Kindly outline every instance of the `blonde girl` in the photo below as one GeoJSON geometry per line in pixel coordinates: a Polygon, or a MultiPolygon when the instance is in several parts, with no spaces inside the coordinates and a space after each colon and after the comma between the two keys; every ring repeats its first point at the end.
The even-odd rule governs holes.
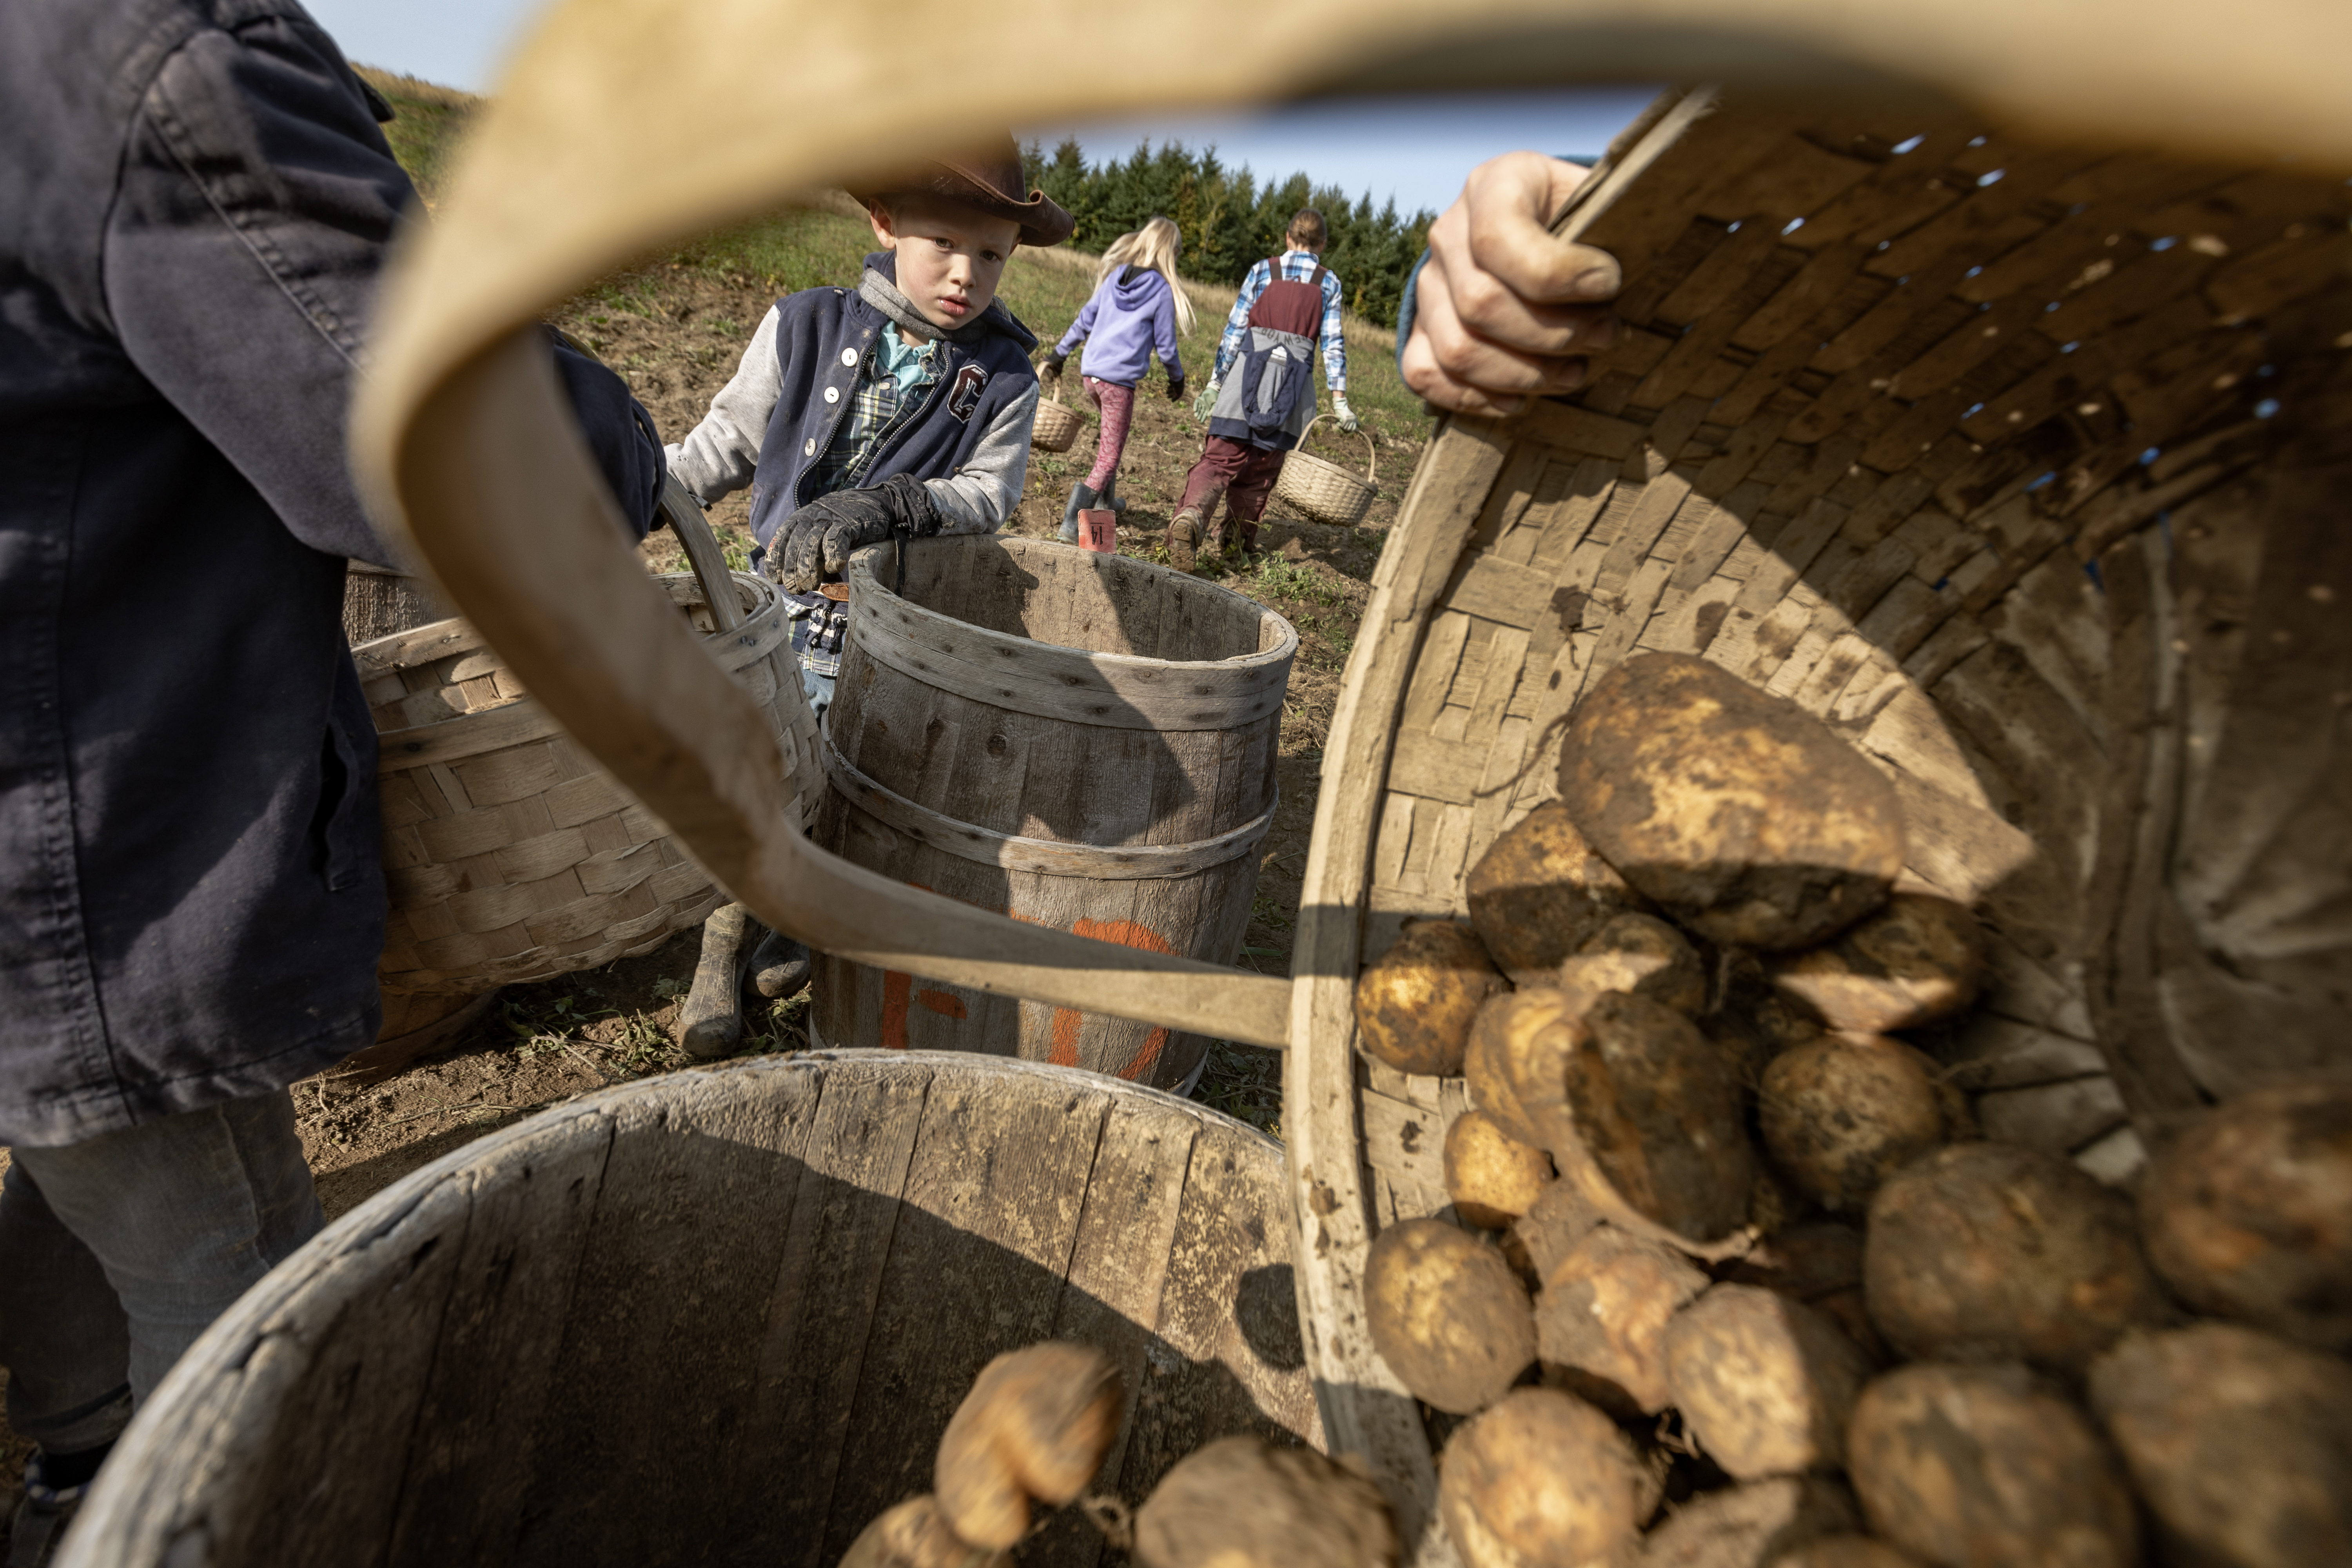
{"type": "Polygon", "coordinates": [[[1124,510],[1113,495],[1113,481],[1131,422],[1136,391],[1155,356],[1165,365],[1170,399],[1183,400],[1185,374],[1177,346],[1179,335],[1194,328],[1192,306],[1176,279],[1181,237],[1177,226],[1164,216],[1152,216],[1141,229],[1123,235],[1105,251],[1096,289],[1072,326],[1043,363],[1045,372],[1057,376],[1070,351],[1083,340],[1087,344],[1081,368],[1086,394],[1102,414],[1094,465],[1087,479],[1074,485],[1066,510],[1062,538],[1076,542],[1079,511],[1100,505],[1124,510]]]}

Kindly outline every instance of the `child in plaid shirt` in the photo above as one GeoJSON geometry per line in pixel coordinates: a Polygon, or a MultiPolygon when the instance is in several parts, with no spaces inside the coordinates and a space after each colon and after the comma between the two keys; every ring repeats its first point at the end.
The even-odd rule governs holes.
{"type": "Polygon", "coordinates": [[[1037,341],[993,296],[1015,245],[1052,246],[1068,237],[1074,220],[1040,191],[1025,195],[1019,153],[1009,137],[990,155],[933,163],[893,188],[860,195],[883,250],[868,256],[858,287],[807,289],[779,301],[761,322],[735,374],[687,439],[667,448],[669,468],[705,506],[749,483],[755,565],[794,600],[804,688],[820,718],[829,703],[848,621],[841,575],[856,549],[890,538],[996,531],[1023,494],[1038,386],[1027,356],[1037,341]]]}

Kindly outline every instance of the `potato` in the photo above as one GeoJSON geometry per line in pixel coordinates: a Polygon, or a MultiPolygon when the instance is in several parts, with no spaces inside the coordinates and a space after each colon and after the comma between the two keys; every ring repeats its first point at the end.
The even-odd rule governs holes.
{"type": "Polygon", "coordinates": [[[1696,1016],[1706,1003],[1706,974],[1696,952],[1681,933],[1666,922],[1648,914],[1631,913],[1616,916],[1591,936],[1558,967],[1558,984],[1564,989],[1594,993],[1619,992],[1648,997],[1687,1016],[1696,1016]]]}
{"type": "Polygon", "coordinates": [[[1474,931],[1460,922],[1428,921],[1409,923],[1396,943],[1360,974],[1354,997],[1360,1048],[1368,1056],[1402,1072],[1440,1077],[1459,1074],[1471,1026],[1482,1003],[1505,984],[1474,931]]]}
{"type": "Polygon", "coordinates": [[[1551,1160],[1543,1151],[1510,1137],[1485,1112],[1473,1110],[1457,1117],[1446,1134],[1444,1150],[1444,1184],[1457,1214],[1469,1224],[1486,1229],[1502,1229],[1528,1210],[1555,1178],[1551,1160]]]}
{"type": "Polygon", "coordinates": [[[1871,1034],[1913,1027],[1950,1017],[1972,1005],[1984,978],[1984,942],[1975,917],[1965,906],[1930,894],[1895,893],[1884,907],[1846,930],[1832,944],[1782,959],[1771,967],[1773,984],[1800,1001],[1835,1030],[1871,1034]]]}
{"type": "Polygon", "coordinates": [[[1370,1250],[1363,1276],[1367,1319],[1374,1347],[1413,1395],[1448,1414],[1471,1415],[1497,1400],[1536,1357],[1536,1334],[1528,1293],[1496,1248],[1442,1221],[1416,1217],[1382,1230],[1370,1250]]]}
{"type": "Polygon", "coordinates": [[[1125,1399],[1120,1376],[1106,1353],[1090,1346],[1051,1341],[997,1356],[984,1367],[945,1431],[937,1458],[934,1480],[939,1507],[957,1536],[978,1546],[1008,1549],[1028,1533],[1032,1500],[1058,1507],[1076,1497],[1097,1472],[1120,1424],[1125,1399]]]}
{"type": "Polygon", "coordinates": [[[1769,1568],[1916,1568],[1916,1561],[1902,1552],[1871,1537],[1856,1534],[1824,1535],[1770,1559],[1769,1568]]]}
{"type": "MultiPolygon", "coordinates": [[[[1684,1016],[1646,998],[1611,993],[1593,998],[1583,1016],[1592,1044],[1566,1057],[1566,1084],[1579,1151],[1630,1208],[1677,1236],[1700,1243],[1725,1237],[1746,1223],[1752,1162],[1740,1089],[1718,1054],[1684,1016]]],[[[1550,1146],[1565,1175],[1580,1156],[1577,1150],[1550,1146]]]]}
{"type": "Polygon", "coordinates": [[[1647,1510],[1652,1483],[1630,1440],[1608,1417],[1586,1403],[1553,1389],[1520,1389],[1453,1434],[1442,1455],[1438,1503],[1450,1537],[1470,1568],[1547,1568],[1601,1562],[1633,1540],[1647,1510]]]}
{"type": "Polygon", "coordinates": [[[1896,1173],[1882,1185],[1869,1210],[1864,1271],[1869,1314],[1889,1344],[1907,1358],[2021,1359],[2064,1370],[2079,1370],[2130,1326],[2159,1322],[2168,1310],[2137,1245],[2128,1201],[2060,1156],[2011,1145],[1981,1142],[1948,1146],[1896,1173]]]}
{"type": "Polygon", "coordinates": [[[1593,851],[1573,826],[1564,807],[1552,801],[1538,807],[1496,840],[1468,873],[1465,889],[1471,921],[1501,969],[1520,984],[1549,984],[1550,972],[1615,914],[1648,910],[1648,902],[1593,851]]]}
{"type": "Polygon", "coordinates": [[[1376,1486],[1365,1478],[1308,1449],[1274,1447],[1255,1436],[1231,1436],[1206,1445],[1171,1468],[1135,1515],[1133,1560],[1143,1568],[1394,1568],[1403,1555],[1392,1515],[1376,1486]]]}
{"type": "Polygon", "coordinates": [[[1671,1403],[1664,1346],[1666,1329],[1675,1314],[1707,1287],[1706,1276],[1669,1247],[1602,1226],[1592,1230],[1547,1275],[1535,1316],[1538,1351],[1547,1384],[1565,1388],[1622,1415],[1654,1414],[1671,1403]]]}
{"type": "Polygon", "coordinates": [[[902,1502],[877,1517],[861,1532],[841,1562],[840,1568],[1004,1568],[1012,1563],[1009,1553],[975,1547],[959,1539],[948,1524],[934,1498],[926,1494],[902,1502]]]}
{"type": "Polygon", "coordinates": [[[1664,1342],[1671,1398],[1704,1450],[1729,1475],[1742,1480],[1843,1466],[1845,1426],[1856,1397],[1871,1369],[1862,1352],[1829,1319],[1790,1298],[1752,1285],[1717,1284],[1675,1315],[1666,1327],[1664,1342]]]}
{"type": "Polygon", "coordinates": [[[1472,1102],[1514,1141],[1549,1151],[1572,1134],[1566,1120],[1566,1064],[1568,1057],[1591,1038],[1582,1016],[1584,999],[1554,987],[1534,987],[1495,996],[1479,1008],[1462,1068],[1472,1102]]]}
{"type": "Polygon", "coordinates": [[[1757,1481],[1699,1495],[1680,1507],[1649,1534],[1638,1561],[1641,1568],[1762,1568],[1787,1561],[1787,1552],[1829,1534],[1853,1531],[1858,1523],[1853,1500],[1843,1485],[1819,1476],[1793,1476],[1757,1481]]]}
{"type": "Polygon", "coordinates": [[[1904,1043],[1876,1036],[1829,1035],[1777,1057],[1765,1070],[1759,1090],[1759,1121],[1766,1151],[1775,1164],[1801,1192],[1832,1211],[1861,1211],[1886,1176],[1945,1142],[1945,1123],[1930,1061],[1904,1043]]]}
{"type": "Polygon", "coordinates": [[[2117,1463],[2087,1418],[2070,1402],[2037,1385],[2021,1365],[1964,1366],[1923,1363],[1888,1372],[1864,1387],[1846,1439],[1851,1477],[1874,1531],[1932,1564],[1966,1568],[2130,1568],[2140,1561],[2137,1513],[2117,1463]]]}
{"type": "Polygon", "coordinates": [[[2329,1351],[2352,1350],[2352,1086],[2315,1083],[2256,1090],[2206,1114],[2155,1152],[2140,1189],[2140,1220],[2151,1262],[2182,1300],[2200,1311],[2251,1322],[2290,1340],[2329,1351]]]}
{"type": "Polygon", "coordinates": [[[1628,658],[1601,679],[1575,710],[1562,748],[1559,796],[1578,831],[1634,887],[1678,921],[1715,943],[1776,951],[1814,946],[1883,905],[1906,859],[1903,815],[1891,783],[1858,752],[1794,703],[1768,694],[1700,658],[1653,653],[1628,658]]]}
{"type": "Polygon", "coordinates": [[[1603,1222],[1602,1215],[1576,1184],[1556,1181],[1547,1186],[1531,1208],[1513,1224],[1512,1231],[1522,1246],[1538,1282],[1550,1274],[1584,1237],[1603,1222]]]}
{"type": "Polygon", "coordinates": [[[2142,1498],[2183,1559],[2244,1568],[2352,1563],[2352,1365],[2270,1335],[2231,1324],[2207,1323],[2174,1331],[2129,1334],[2094,1365],[2089,1381],[2090,1403],[2119,1450],[2142,1498]]]}

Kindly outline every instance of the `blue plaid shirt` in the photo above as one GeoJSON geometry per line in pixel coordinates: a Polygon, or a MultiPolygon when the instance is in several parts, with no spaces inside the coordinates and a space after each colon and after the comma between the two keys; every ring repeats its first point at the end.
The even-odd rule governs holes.
{"type": "MultiPolygon", "coordinates": [[[[861,486],[887,439],[923,408],[937,376],[940,357],[935,342],[909,346],[896,330],[885,330],[866,357],[849,409],[825,451],[811,468],[809,498],[861,486]]],[[[824,679],[837,676],[848,626],[847,605],[815,594],[786,594],[794,625],[793,646],[809,671],[824,679]]]]}
{"type": "MultiPolygon", "coordinates": [[[[1245,276],[1220,342],[1213,378],[1221,381],[1244,348],[1249,313],[1276,276],[1267,259],[1260,259],[1245,276]]],[[[1346,391],[1346,360],[1342,316],[1342,287],[1336,276],[1327,270],[1321,287],[1324,303],[1321,333],[1321,345],[1328,386],[1335,396],[1346,391]]],[[[1307,282],[1321,261],[1317,254],[1288,251],[1276,259],[1284,280],[1307,282]]]]}

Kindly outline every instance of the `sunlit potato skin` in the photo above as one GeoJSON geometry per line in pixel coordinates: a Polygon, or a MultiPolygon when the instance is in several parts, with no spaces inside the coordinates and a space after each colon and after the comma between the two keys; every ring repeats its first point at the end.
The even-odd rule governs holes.
{"type": "Polygon", "coordinates": [[[1983,984],[1986,961],[1982,933],[1973,914],[1964,905],[1933,895],[1904,892],[1892,895],[1885,906],[1850,927],[1828,945],[1781,958],[1771,969],[1772,984],[1807,1007],[1831,1029],[1868,1034],[1916,1027],[1954,1017],[1973,1004],[1983,984]]]}
{"type": "Polygon", "coordinates": [[[1444,1150],[1445,1188],[1457,1214],[1468,1224],[1484,1229],[1501,1230],[1529,1210],[1556,1178],[1549,1156],[1543,1151],[1508,1136],[1495,1120],[1482,1111],[1471,1110],[1456,1118],[1446,1132],[1444,1150]]]}
{"type": "Polygon", "coordinates": [[[1860,1349],[1827,1317],[1788,1297],[1758,1287],[1722,1283],[1675,1315],[1664,1339],[1671,1398],[1706,1453],[1738,1480],[1843,1468],[1847,1422],[1872,1367],[1860,1349]]]}
{"type": "Polygon", "coordinates": [[[1134,1562],[1141,1568],[1398,1568],[1402,1553],[1392,1514],[1371,1480],[1307,1448],[1275,1447],[1254,1436],[1221,1438],[1187,1456],[1170,1470],[1136,1513],[1134,1562]]]}
{"type": "Polygon", "coordinates": [[[1440,1220],[1416,1217],[1382,1230],[1367,1255],[1363,1283],[1367,1320],[1375,1350],[1414,1396],[1449,1414],[1469,1415],[1495,1402],[1537,1358],[1536,1334],[1529,1294],[1497,1247],[1440,1220]]]}
{"type": "Polygon", "coordinates": [[[1453,1434],[1441,1457],[1439,1504],[1449,1534],[1471,1568],[1552,1568],[1556,1565],[1606,1563],[1633,1542],[1648,1508],[1649,1481],[1631,1442],[1607,1415],[1575,1397],[1549,1388],[1521,1388],[1453,1434]]]}
{"type": "Polygon", "coordinates": [[[1696,1018],[1706,1006],[1706,975],[1698,954],[1686,939],[1669,923],[1648,914],[1630,913],[1615,917],[1593,933],[1557,969],[1558,984],[1564,989],[1594,993],[1618,992],[1643,996],[1696,1018]]]}
{"type": "Polygon", "coordinates": [[[933,1474],[940,1512],[960,1539],[997,1551],[1012,1547],[1029,1532],[1033,1502],[1056,1508],[1074,1500],[1096,1474],[1118,1428],[1124,1406],[1123,1381],[1107,1354],[1092,1346],[1051,1341],[999,1355],[984,1367],[942,1436],[933,1474]]]}
{"type": "Polygon", "coordinates": [[[1543,804],[1497,837],[1467,875],[1465,893],[1471,920],[1502,970],[1519,984],[1548,983],[1558,965],[1607,922],[1622,912],[1646,912],[1651,906],[1578,834],[1565,808],[1556,801],[1543,804]]]}
{"type": "Polygon", "coordinates": [[[1857,751],[1795,703],[1770,696],[1706,659],[1650,652],[1628,658],[1603,676],[1576,709],[1562,745],[1559,795],[1578,831],[1625,879],[1684,927],[1718,944],[1768,951],[1795,950],[1822,942],[1883,905],[1905,863],[1904,817],[1892,784],[1857,751]]]}
{"type": "Polygon", "coordinates": [[[1367,1055],[1402,1072],[1434,1076],[1460,1074],[1470,1031],[1482,1003],[1506,985],[1474,931],[1460,922],[1433,921],[1410,923],[1393,947],[1362,972],[1354,994],[1360,1048],[1367,1055]]]}
{"type": "Polygon", "coordinates": [[[1759,1122],[1765,1149],[1773,1163],[1804,1194],[1833,1212],[1861,1212],[1888,1175],[1939,1147],[1947,1139],[1946,1119],[1929,1060],[1912,1047],[1890,1037],[1827,1035],[1779,1055],[1765,1070],[1759,1088],[1759,1122]]]}

